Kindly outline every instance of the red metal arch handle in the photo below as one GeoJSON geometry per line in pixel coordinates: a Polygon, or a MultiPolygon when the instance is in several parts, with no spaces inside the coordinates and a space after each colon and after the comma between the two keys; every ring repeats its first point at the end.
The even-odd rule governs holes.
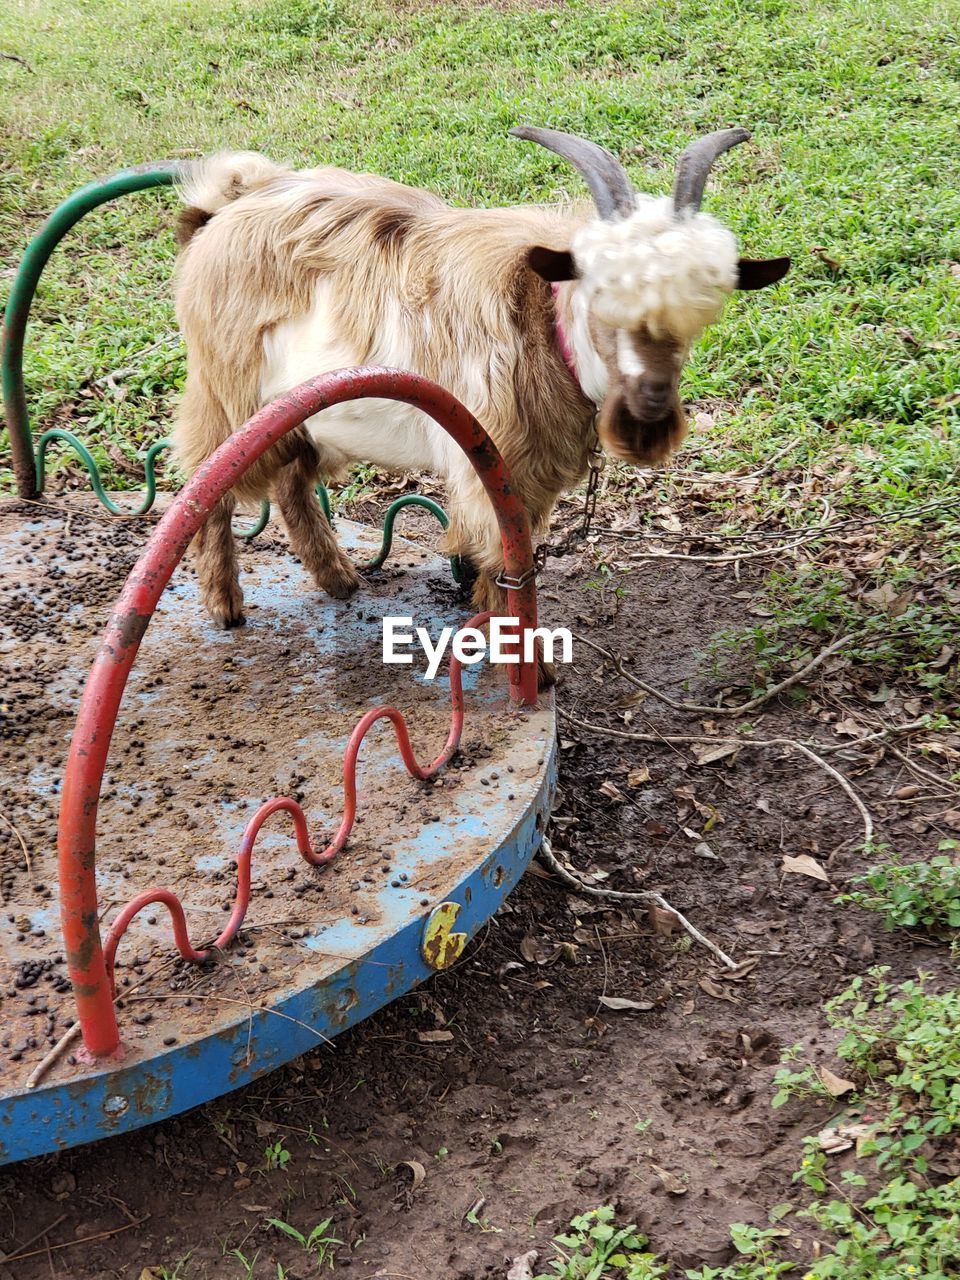
{"type": "Polygon", "coordinates": [[[58,837],[61,914],[65,949],[85,1048],[92,1056],[106,1056],[119,1049],[119,1035],[100,936],[95,866],[97,812],[103,775],[115,722],[127,680],[151,616],[178,562],[214,506],[260,456],[307,418],[336,403],[363,398],[397,399],[426,413],[445,429],[467,454],[491,500],[500,527],[506,576],[523,584],[510,592],[510,615],[520,618],[521,663],[511,669],[513,695],[526,706],[536,702],[536,662],[523,662],[525,632],[536,626],[536,599],[529,522],[502,458],[478,420],[448,392],[416,374],[384,368],[356,368],[325,374],[304,383],[262,409],[223,444],[191,478],[157,526],[123,588],[85,686],[64,776],[58,837]]]}

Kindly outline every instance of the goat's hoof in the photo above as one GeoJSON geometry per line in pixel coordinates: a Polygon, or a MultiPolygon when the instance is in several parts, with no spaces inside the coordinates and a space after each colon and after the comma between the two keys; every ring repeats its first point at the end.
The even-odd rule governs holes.
{"type": "Polygon", "coordinates": [[[539,658],[537,667],[538,687],[538,691],[543,692],[555,685],[557,680],[556,665],[551,662],[546,662],[539,658]]]}
{"type": "Polygon", "coordinates": [[[242,612],[229,614],[217,612],[212,612],[211,616],[218,627],[223,630],[232,630],[246,625],[246,617],[242,612]]]}
{"type": "Polygon", "coordinates": [[[327,594],[336,599],[345,600],[353,595],[361,585],[361,578],[352,565],[348,568],[327,577],[322,585],[327,594]]]}

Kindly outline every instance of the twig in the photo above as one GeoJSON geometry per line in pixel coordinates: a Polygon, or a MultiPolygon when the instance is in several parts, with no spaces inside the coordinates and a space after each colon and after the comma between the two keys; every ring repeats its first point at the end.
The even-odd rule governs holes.
{"type": "Polygon", "coordinates": [[[2,812],[0,812],[0,818],[13,833],[21,846],[28,875],[32,875],[32,864],[30,855],[25,842],[19,830],[7,816],[2,812]]]}
{"type": "Polygon", "coordinates": [[[146,994],[132,997],[127,991],[122,997],[126,999],[163,1001],[164,1000],[189,999],[201,1001],[215,1001],[239,1006],[243,1008],[271,1015],[292,1023],[310,1032],[325,1044],[331,1044],[331,1040],[313,1026],[296,1018],[264,1005],[230,998],[211,993],[194,993],[190,996],[177,994],[146,994]]]}
{"type": "Polygon", "coordinates": [[[613,665],[618,674],[637,687],[674,709],[686,712],[719,716],[738,716],[754,710],[793,685],[799,682],[841,648],[855,638],[852,634],[842,636],[812,659],[804,666],[777,684],[769,687],[761,694],[747,702],[734,707],[719,707],[681,702],[670,697],[644,682],[625,669],[622,658],[584,636],[575,633],[574,638],[606,657],[613,665]]]}
{"type": "Polygon", "coordinates": [[[805,744],[790,738],[758,739],[743,736],[725,737],[702,735],[674,735],[633,733],[587,722],[558,707],[558,712],[563,718],[588,731],[621,739],[660,744],[669,743],[690,744],[729,745],[744,749],[774,747],[778,746],[800,751],[837,781],[856,807],[863,821],[865,842],[872,841],[874,828],[870,814],[857,795],[848,780],[805,744]]]}
{"type": "Polygon", "coordinates": [[[851,741],[832,744],[809,743],[806,745],[814,745],[825,754],[841,753],[853,749],[859,749],[867,745],[887,742],[892,737],[929,727],[929,718],[925,716],[913,721],[887,727],[851,741]]]}
{"type": "MultiPolygon", "coordinates": [[[[0,512],[7,510],[15,510],[18,506],[25,505],[38,508],[45,512],[55,512],[88,519],[106,524],[115,524],[119,521],[141,521],[148,524],[156,524],[161,517],[161,512],[153,511],[139,515],[131,513],[108,514],[103,508],[88,511],[78,507],[69,507],[57,504],[50,501],[17,497],[6,504],[0,503],[0,512]]],[[[135,491],[130,491],[132,497],[136,496],[135,491]]]]}
{"type": "Polygon", "coordinates": [[[681,469],[671,469],[666,472],[667,479],[697,480],[709,483],[747,483],[762,477],[774,467],[776,463],[804,440],[800,435],[769,457],[761,467],[745,474],[741,471],[725,472],[700,472],[681,469]]]}
{"type": "Polygon", "coordinates": [[[688,541],[700,540],[721,541],[743,541],[748,539],[771,540],[789,540],[803,535],[820,536],[904,521],[937,510],[949,510],[960,506],[960,497],[933,500],[927,503],[873,517],[850,517],[782,530],[764,530],[756,529],[730,534],[701,531],[634,530],[629,531],[594,525],[594,531],[629,541],[655,540],[688,541]]]}
{"type": "MultiPolygon", "coordinates": [[[[25,1083],[25,1089],[35,1089],[44,1076],[79,1034],[82,1029],[78,1020],[64,1034],[30,1073],[25,1083]]],[[[176,964],[180,957],[170,957],[161,963],[153,973],[144,976],[141,981],[128,988],[122,990],[114,996],[114,1005],[131,995],[164,973],[176,964]]],[[[103,914],[110,908],[105,907],[103,914]]]]}
{"type": "Polygon", "coordinates": [[[902,761],[915,774],[933,782],[938,786],[947,788],[954,795],[958,789],[951,781],[940,776],[918,764],[897,748],[892,746],[888,747],[889,751],[902,761]]]}
{"type": "Polygon", "coordinates": [[[563,881],[582,894],[614,900],[627,900],[652,902],[675,916],[679,923],[693,938],[707,949],[728,968],[735,969],[738,965],[716,945],[696,929],[685,916],[656,891],[624,891],[596,888],[587,884],[562,864],[553,852],[549,838],[543,837],[538,856],[563,881]]]}
{"type": "MultiPolygon", "coordinates": [[[[599,925],[595,924],[594,927],[603,962],[603,983],[600,1001],[602,1002],[606,995],[609,973],[609,966],[606,951],[603,945],[603,940],[600,932],[599,925]]],[[[547,839],[550,855],[552,855],[552,846],[547,839]]],[[[598,1012],[601,1005],[598,1003],[598,1012]]]]}
{"type": "Polygon", "coordinates": [[[108,386],[113,388],[119,380],[125,378],[138,371],[144,357],[163,347],[173,345],[179,342],[179,336],[175,334],[168,334],[137,352],[132,356],[129,364],[109,372],[93,381],[93,387],[108,386]]]}
{"type": "Polygon", "coordinates": [[[80,1021],[76,1021],[64,1034],[34,1068],[25,1082],[25,1088],[29,1090],[36,1087],[50,1068],[70,1045],[79,1035],[81,1028],[80,1021]]]}
{"type": "MultiPolygon", "coordinates": [[[[63,1214],[25,1241],[18,1247],[21,1253],[37,1241],[46,1236],[64,1221],[67,1219],[68,1214],[63,1214]]],[[[0,1254],[0,1268],[4,1267],[5,1263],[9,1260],[5,1255],[0,1254]]]]}
{"type": "Polygon", "coordinates": [[[802,743],[787,739],[774,739],[763,745],[772,745],[776,743],[793,748],[799,751],[831,776],[845,792],[860,814],[864,825],[864,840],[868,844],[872,841],[874,829],[871,815],[847,779],[819,756],[802,743]]]}
{"type": "Polygon", "coordinates": [[[18,55],[7,53],[0,53],[0,59],[11,61],[23,66],[29,73],[34,74],[34,70],[30,64],[22,57],[18,55]]]}
{"type": "Polygon", "coordinates": [[[807,535],[787,544],[721,555],[701,555],[688,553],[659,551],[639,552],[631,555],[630,559],[635,561],[648,560],[668,560],[715,564],[739,563],[743,561],[784,554],[796,549],[814,540],[815,535],[807,535]]]}
{"type": "MultiPolygon", "coordinates": [[[[5,1263],[23,1260],[44,1254],[48,1251],[59,1250],[110,1238],[141,1225],[150,1219],[151,1213],[143,1217],[118,1228],[54,1245],[48,1246],[43,1249],[17,1253],[4,1259],[5,1263]]],[[[46,1228],[43,1234],[45,1235],[51,1228],[46,1228]]]]}

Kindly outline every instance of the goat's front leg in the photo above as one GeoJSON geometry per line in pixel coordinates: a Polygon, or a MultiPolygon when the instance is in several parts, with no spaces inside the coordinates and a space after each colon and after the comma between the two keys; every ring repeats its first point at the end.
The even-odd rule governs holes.
{"type": "Polygon", "coordinates": [[[339,546],[333,532],[322,511],[314,489],[314,470],[303,457],[298,457],[278,472],[274,480],[274,492],[293,550],[320,588],[335,598],[346,599],[359,587],[361,580],[356,568],[339,546]]]}
{"type": "Polygon", "coordinates": [[[245,622],[243,611],[243,594],[240,586],[238,565],[232,523],[236,500],[232,493],[227,493],[212,509],[206,521],[194,537],[193,549],[202,601],[215,623],[226,629],[242,626],[245,622]]]}

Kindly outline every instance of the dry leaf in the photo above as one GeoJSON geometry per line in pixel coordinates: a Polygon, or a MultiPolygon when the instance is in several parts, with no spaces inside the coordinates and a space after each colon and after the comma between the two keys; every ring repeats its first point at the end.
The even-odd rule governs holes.
{"type": "Polygon", "coordinates": [[[598,788],[599,792],[617,803],[627,803],[627,797],[611,781],[606,780],[598,788]]]}
{"type": "Polygon", "coordinates": [[[562,945],[528,935],[522,939],[520,946],[521,955],[529,963],[535,963],[541,966],[553,963],[560,955],[562,951],[562,945]]]}
{"type": "Polygon", "coordinates": [[[533,1268],[539,1259],[539,1253],[535,1249],[514,1258],[507,1273],[506,1280],[532,1280],[533,1268]]]}
{"type": "Polygon", "coordinates": [[[703,977],[698,980],[698,984],[701,989],[711,997],[729,1002],[735,1004],[740,1003],[731,993],[725,990],[709,978],[703,977]]]}
{"type": "Polygon", "coordinates": [[[441,1043],[445,1043],[453,1040],[454,1036],[452,1031],[447,1030],[431,1030],[418,1032],[418,1040],[422,1043],[430,1044],[441,1043]]]}
{"type": "Polygon", "coordinates": [[[851,717],[849,717],[837,723],[834,727],[834,733],[841,736],[848,736],[855,739],[863,736],[863,729],[860,724],[851,717]]]}
{"type": "Polygon", "coordinates": [[[630,770],[627,779],[627,785],[631,787],[636,787],[650,780],[651,775],[649,769],[645,766],[640,766],[630,770]]]}
{"type": "Polygon", "coordinates": [[[407,1168],[411,1171],[412,1177],[412,1184],[410,1189],[413,1193],[422,1185],[426,1178],[426,1170],[423,1164],[415,1160],[406,1160],[399,1163],[398,1168],[407,1168]]]}
{"type": "Polygon", "coordinates": [[[791,873],[802,874],[829,884],[829,877],[819,862],[809,855],[804,854],[798,856],[784,855],[782,867],[785,873],[791,873]]]}
{"type": "Polygon", "coordinates": [[[834,1154],[850,1149],[856,1143],[858,1157],[861,1153],[862,1144],[876,1132],[876,1126],[861,1123],[850,1125],[840,1125],[826,1128],[818,1133],[817,1138],[819,1147],[829,1154],[834,1154]]]}
{"type": "Polygon", "coordinates": [[[625,998],[604,996],[600,998],[599,1004],[607,1008],[616,1011],[630,1010],[647,1011],[654,1008],[653,1002],[641,1002],[625,998]]]}
{"type": "Polygon", "coordinates": [[[654,523],[666,531],[673,533],[681,533],[683,529],[682,523],[670,507],[663,507],[656,510],[654,523]]]}
{"type": "Polygon", "coordinates": [[[856,1087],[855,1083],[838,1076],[823,1065],[819,1070],[821,1081],[832,1097],[839,1097],[846,1093],[854,1091],[856,1087]]]}
{"type": "Polygon", "coordinates": [[[948,665],[955,655],[955,650],[949,646],[943,646],[940,651],[936,659],[935,659],[928,664],[933,669],[940,669],[948,665]]]}
{"type": "Polygon", "coordinates": [[[663,937],[670,937],[679,928],[679,923],[675,914],[652,903],[648,907],[648,917],[650,925],[655,935],[663,937]]]}
{"type": "Polygon", "coordinates": [[[890,616],[895,618],[901,616],[906,610],[913,598],[913,593],[909,591],[898,593],[892,583],[887,581],[879,587],[865,593],[863,599],[885,610],[890,616]]]}
{"type": "Polygon", "coordinates": [[[739,753],[740,747],[738,743],[725,742],[714,745],[705,744],[694,748],[694,755],[699,765],[706,765],[717,762],[728,757],[734,757],[739,753]]]}
{"type": "Polygon", "coordinates": [[[682,1180],[672,1173],[656,1165],[651,1162],[651,1167],[654,1172],[659,1178],[668,1194],[678,1196],[685,1194],[688,1189],[686,1184],[682,1180]]]}

